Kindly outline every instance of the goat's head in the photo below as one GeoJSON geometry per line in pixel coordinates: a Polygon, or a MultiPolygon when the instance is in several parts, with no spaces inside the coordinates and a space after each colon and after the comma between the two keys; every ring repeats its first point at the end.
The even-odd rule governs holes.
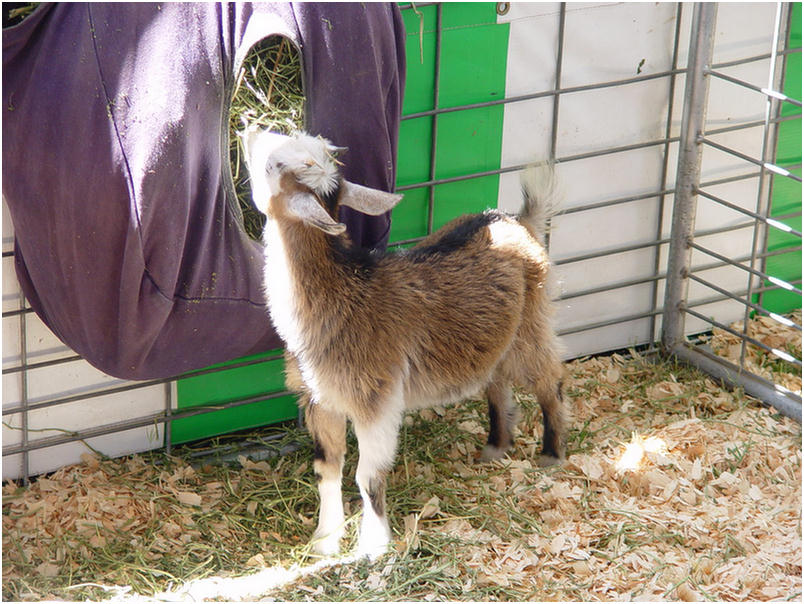
{"type": "Polygon", "coordinates": [[[340,177],[336,155],[345,149],[334,146],[326,139],[301,133],[289,136],[258,130],[250,130],[242,134],[246,160],[251,175],[252,197],[257,209],[268,216],[300,220],[331,235],[341,234],[347,227],[338,221],[338,206],[344,205],[366,214],[377,215],[387,212],[403,198],[397,195],[351,183],[340,177]]]}

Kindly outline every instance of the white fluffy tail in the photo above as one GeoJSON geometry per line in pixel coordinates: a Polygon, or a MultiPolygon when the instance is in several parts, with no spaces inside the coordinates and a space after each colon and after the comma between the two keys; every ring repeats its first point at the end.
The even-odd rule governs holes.
{"type": "Polygon", "coordinates": [[[554,165],[551,161],[529,166],[523,173],[520,179],[524,203],[518,219],[540,243],[544,244],[549,219],[559,212],[562,197],[558,180],[555,173],[554,165]]]}

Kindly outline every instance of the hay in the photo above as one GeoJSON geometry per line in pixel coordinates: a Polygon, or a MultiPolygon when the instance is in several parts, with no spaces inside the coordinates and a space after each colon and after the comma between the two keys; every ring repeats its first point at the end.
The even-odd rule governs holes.
{"type": "MultiPolygon", "coordinates": [[[[744,354],[741,344],[742,340],[735,334],[716,328],[708,342],[715,353],[739,366],[742,356],[747,370],[768,380],[773,381],[791,391],[800,393],[802,389],[801,370],[784,357],[802,358],[802,343],[801,334],[793,327],[782,322],[778,319],[770,316],[757,316],[749,321],[747,335],[777,352],[775,354],[751,343],[746,344],[744,354]]],[[[802,310],[796,310],[787,320],[801,326],[802,310]]],[[[740,321],[729,327],[734,331],[742,334],[744,323],[740,321]]]]}
{"type": "Polygon", "coordinates": [[[242,154],[242,149],[237,132],[252,126],[257,126],[281,133],[287,134],[304,126],[304,101],[301,62],[298,50],[288,39],[281,36],[271,36],[252,47],[246,56],[238,74],[230,108],[229,126],[230,142],[230,163],[238,201],[243,213],[245,230],[251,238],[260,239],[265,218],[252,206],[248,173],[242,154]]]}
{"type": "Polygon", "coordinates": [[[12,5],[9,3],[10,8],[4,8],[7,22],[3,27],[8,27],[16,25],[20,23],[29,16],[30,16],[40,3],[38,2],[34,2],[30,3],[19,3],[16,5],[12,5]]]}
{"type": "MultiPolygon", "coordinates": [[[[764,600],[801,598],[801,429],[798,424],[686,367],[615,355],[576,360],[568,365],[567,393],[574,412],[567,464],[560,468],[540,469],[533,464],[540,446],[540,412],[534,400],[522,395],[523,421],[510,458],[491,464],[476,464],[487,425],[485,404],[480,401],[408,415],[403,426],[399,456],[389,479],[389,509],[395,534],[394,550],[376,563],[316,559],[307,546],[317,506],[308,435],[291,427],[286,439],[267,444],[280,450],[296,441],[299,450],[260,462],[242,458],[235,466],[191,466],[186,457],[140,456],[108,461],[87,455],[82,465],[67,467],[24,488],[8,483],[3,490],[3,595],[5,599],[114,599],[447,600],[764,600]]],[[[352,479],[357,461],[353,441],[346,464],[347,547],[354,547],[360,497],[352,479]]]]}

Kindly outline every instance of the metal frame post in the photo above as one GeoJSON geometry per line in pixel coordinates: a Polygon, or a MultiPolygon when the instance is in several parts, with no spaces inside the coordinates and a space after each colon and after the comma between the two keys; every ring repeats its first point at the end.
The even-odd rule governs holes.
{"type": "Polygon", "coordinates": [[[680,136],[680,143],[670,241],[661,339],[662,347],[666,353],[671,354],[683,343],[685,319],[684,306],[686,302],[692,253],[691,245],[695,220],[702,151],[700,139],[705,127],[709,82],[706,72],[712,60],[717,8],[717,3],[699,3],[694,5],[680,136]]]}

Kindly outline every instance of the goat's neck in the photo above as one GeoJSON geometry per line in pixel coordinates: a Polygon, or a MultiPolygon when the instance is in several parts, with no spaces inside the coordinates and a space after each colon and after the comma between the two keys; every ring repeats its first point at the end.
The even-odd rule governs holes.
{"type": "Polygon", "coordinates": [[[330,237],[317,229],[308,227],[298,223],[288,223],[269,219],[265,226],[266,274],[265,285],[271,316],[276,328],[289,350],[298,354],[327,339],[325,319],[321,309],[331,307],[333,292],[341,289],[342,271],[332,262],[330,237]]]}

